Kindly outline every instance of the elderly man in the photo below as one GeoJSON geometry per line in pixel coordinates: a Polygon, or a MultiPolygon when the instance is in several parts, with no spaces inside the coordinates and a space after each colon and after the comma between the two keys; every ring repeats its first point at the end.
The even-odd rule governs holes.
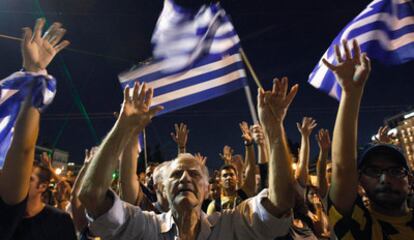
{"type": "Polygon", "coordinates": [[[123,202],[109,189],[112,171],[115,169],[118,157],[131,136],[136,130],[142,130],[162,107],[150,108],[152,97],[152,89],[146,90],[145,83],[139,92],[139,84],[135,84],[132,97],[129,96],[129,88],[125,89],[124,100],[119,118],[99,149],[87,171],[79,196],[86,208],[92,221],[90,227],[93,233],[105,239],[271,239],[287,234],[291,221],[291,210],[293,203],[293,175],[290,169],[291,163],[285,137],[283,123],[287,110],[297,91],[298,87],[294,86],[288,94],[288,80],[285,77],[282,81],[276,80],[272,91],[265,91],[260,89],[258,99],[259,116],[268,139],[270,152],[269,170],[269,190],[264,190],[255,197],[247,200],[241,204],[235,209],[208,216],[200,209],[208,191],[208,173],[207,168],[190,154],[180,155],[172,161],[165,179],[165,189],[170,208],[170,212],[158,214],[143,211],[139,208],[123,202]]]}

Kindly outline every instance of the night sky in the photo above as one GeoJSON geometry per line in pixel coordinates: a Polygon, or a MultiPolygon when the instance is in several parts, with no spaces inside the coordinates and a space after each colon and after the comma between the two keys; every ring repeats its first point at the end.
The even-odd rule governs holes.
{"type": "MultiPolygon", "coordinates": [[[[162,0],[132,0],[112,1],[104,0],[0,0],[0,34],[19,37],[23,26],[32,26],[37,17],[44,16],[50,21],[61,21],[68,31],[66,38],[72,42],[70,49],[62,52],[47,69],[58,81],[58,91],[54,102],[42,116],[38,145],[58,148],[69,152],[71,161],[82,163],[84,149],[97,144],[110,129],[115,120],[111,112],[118,111],[123,95],[116,75],[151,56],[150,38],[157,18],[162,8],[162,0]],[[80,101],[90,116],[90,124],[83,118],[79,105],[80,101]]],[[[268,0],[223,0],[222,5],[231,16],[243,47],[265,88],[269,88],[274,77],[288,76],[292,84],[300,83],[300,90],[290,109],[285,124],[288,137],[294,142],[299,142],[300,136],[295,124],[304,116],[317,118],[318,126],[332,130],[338,102],[315,89],[307,83],[308,76],[332,41],[342,28],[370,3],[365,0],[274,1],[268,0]]],[[[245,120],[252,123],[243,89],[230,94],[158,117],[148,127],[148,142],[153,148],[158,144],[165,159],[172,158],[176,153],[176,147],[169,134],[173,129],[173,123],[186,122],[190,129],[188,152],[200,152],[208,157],[208,167],[217,168],[221,165],[218,155],[225,143],[232,146],[238,154],[244,152],[238,122],[245,120]]],[[[414,62],[398,66],[385,66],[373,61],[373,71],[367,84],[360,116],[359,139],[360,144],[366,143],[387,117],[409,109],[414,101],[413,88],[414,62]]],[[[21,68],[19,42],[0,38],[1,63],[0,78],[5,77],[21,68]]],[[[312,137],[312,155],[317,154],[317,145],[312,137]]],[[[257,92],[253,79],[249,79],[255,97],[257,92]]]]}

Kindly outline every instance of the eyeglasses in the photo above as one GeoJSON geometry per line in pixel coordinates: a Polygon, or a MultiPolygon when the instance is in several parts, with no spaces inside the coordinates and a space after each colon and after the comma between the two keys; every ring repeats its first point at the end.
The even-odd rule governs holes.
{"type": "Polygon", "coordinates": [[[377,178],[381,177],[382,174],[386,173],[388,176],[396,178],[402,178],[406,177],[409,173],[407,169],[400,167],[393,167],[385,169],[383,169],[375,167],[367,167],[361,170],[362,173],[370,177],[377,178]]]}

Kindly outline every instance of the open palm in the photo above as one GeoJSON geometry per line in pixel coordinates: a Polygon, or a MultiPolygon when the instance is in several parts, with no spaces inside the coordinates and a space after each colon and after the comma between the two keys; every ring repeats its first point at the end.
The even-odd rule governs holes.
{"type": "Polygon", "coordinates": [[[342,57],[341,52],[338,45],[335,45],[335,50],[337,62],[337,66],[330,63],[325,59],[323,59],[323,62],[335,75],[344,92],[352,92],[355,90],[362,90],[369,75],[371,68],[370,61],[364,52],[362,55],[360,48],[356,40],[353,41],[353,57],[346,41],[347,40],[343,40],[343,46],[345,55],[346,56],[342,57]]]}
{"type": "Polygon", "coordinates": [[[31,28],[23,28],[24,33],[21,50],[22,50],[23,60],[23,67],[28,71],[36,72],[45,69],[50,63],[56,55],[59,52],[70,44],[68,40],[61,41],[66,31],[65,29],[61,28],[63,26],[59,23],[53,23],[50,27],[45,33],[43,37],[41,36],[45,21],[43,18],[37,20],[34,29],[33,34],[31,28]]]}

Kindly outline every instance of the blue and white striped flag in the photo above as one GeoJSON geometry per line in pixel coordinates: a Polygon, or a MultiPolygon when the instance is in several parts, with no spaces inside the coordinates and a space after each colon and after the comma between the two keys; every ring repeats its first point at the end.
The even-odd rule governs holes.
{"type": "Polygon", "coordinates": [[[152,106],[161,105],[165,107],[160,114],[172,111],[220,96],[243,87],[247,85],[243,62],[239,53],[240,41],[230,21],[219,4],[205,5],[196,12],[175,5],[172,0],[165,0],[163,10],[158,21],[152,38],[154,61],[135,70],[120,74],[119,79],[123,88],[127,85],[132,86],[135,80],[146,82],[148,86],[154,88],[154,95],[152,106]]]}
{"type": "Polygon", "coordinates": [[[360,45],[362,52],[366,52],[369,57],[382,63],[391,65],[404,63],[414,59],[414,6],[412,0],[374,0],[362,12],[345,27],[335,39],[322,57],[318,64],[310,75],[308,82],[315,87],[327,93],[336,99],[340,99],[341,93],[341,88],[337,82],[332,72],[323,64],[322,59],[325,58],[330,62],[336,64],[334,45],[340,45],[343,39],[350,41],[356,39],[360,45]]]}
{"type": "Polygon", "coordinates": [[[7,78],[0,81],[0,168],[2,168],[8,150],[12,141],[14,125],[20,110],[21,104],[25,97],[31,94],[31,104],[42,112],[52,101],[56,92],[56,80],[52,77],[39,74],[34,74],[23,72],[16,72],[7,78]]]}

